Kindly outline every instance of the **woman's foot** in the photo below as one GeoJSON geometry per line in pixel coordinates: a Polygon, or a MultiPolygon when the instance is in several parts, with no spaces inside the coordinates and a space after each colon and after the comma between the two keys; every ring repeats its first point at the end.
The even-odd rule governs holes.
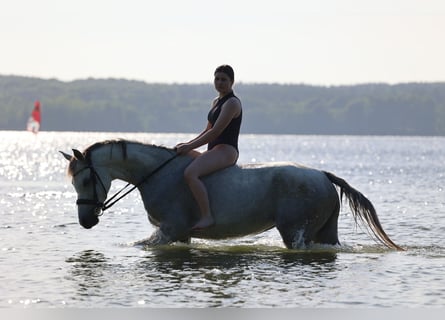
{"type": "Polygon", "coordinates": [[[208,216],[203,217],[199,220],[197,224],[195,224],[192,228],[192,230],[196,230],[203,229],[209,227],[214,224],[214,220],[212,216],[208,215],[208,216]]]}

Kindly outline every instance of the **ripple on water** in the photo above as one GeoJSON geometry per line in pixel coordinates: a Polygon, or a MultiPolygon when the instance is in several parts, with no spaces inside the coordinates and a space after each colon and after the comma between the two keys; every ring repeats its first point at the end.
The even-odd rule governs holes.
{"type": "Polygon", "coordinates": [[[356,227],[347,206],[343,206],[339,222],[339,236],[342,246],[311,246],[303,250],[286,250],[277,230],[245,238],[225,241],[209,241],[193,240],[192,244],[142,249],[126,244],[149,236],[154,229],[147,221],[140,197],[133,193],[101,218],[101,224],[90,230],[81,229],[77,221],[75,200],[77,196],[66,175],[67,162],[57,151],[84,148],[96,141],[121,137],[170,146],[193,136],[184,134],[57,133],[43,132],[37,136],[19,132],[0,132],[0,283],[0,307],[52,307],[56,306],[79,307],[266,307],[408,307],[443,306],[445,299],[443,274],[445,255],[444,231],[445,207],[444,196],[445,177],[442,166],[445,161],[445,138],[426,138],[372,137],[243,135],[240,140],[240,162],[295,161],[337,174],[366,195],[374,203],[384,229],[396,243],[405,248],[405,252],[396,252],[374,243],[362,229],[356,227]]]}

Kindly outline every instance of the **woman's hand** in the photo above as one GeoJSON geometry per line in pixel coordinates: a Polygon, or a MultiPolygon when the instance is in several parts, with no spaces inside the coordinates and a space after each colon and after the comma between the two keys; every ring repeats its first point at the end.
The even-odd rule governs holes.
{"type": "Polygon", "coordinates": [[[192,150],[191,146],[187,143],[181,143],[177,145],[176,144],[175,148],[174,148],[177,153],[181,155],[185,154],[192,150]]]}

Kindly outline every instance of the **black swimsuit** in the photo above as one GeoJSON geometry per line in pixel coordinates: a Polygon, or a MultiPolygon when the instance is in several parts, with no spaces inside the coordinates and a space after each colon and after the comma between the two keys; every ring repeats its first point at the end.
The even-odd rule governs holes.
{"type": "MultiPolygon", "coordinates": [[[[238,152],[238,138],[240,130],[241,123],[242,117],[242,109],[238,117],[232,119],[228,126],[224,130],[216,139],[208,143],[208,150],[210,150],[217,145],[222,144],[228,144],[234,147],[238,152]]],[[[229,99],[233,97],[237,98],[239,101],[239,98],[235,96],[233,92],[230,93],[219,99],[215,105],[210,111],[208,115],[208,120],[213,127],[220,114],[221,110],[224,103],[229,99]]]]}

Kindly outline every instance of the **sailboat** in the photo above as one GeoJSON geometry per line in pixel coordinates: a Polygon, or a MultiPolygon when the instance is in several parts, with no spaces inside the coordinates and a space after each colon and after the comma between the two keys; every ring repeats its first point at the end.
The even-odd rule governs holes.
{"type": "Polygon", "coordinates": [[[27,125],[27,130],[32,132],[36,135],[39,131],[41,122],[41,106],[39,101],[35,101],[34,105],[34,109],[32,111],[31,115],[28,120],[27,125]]]}

